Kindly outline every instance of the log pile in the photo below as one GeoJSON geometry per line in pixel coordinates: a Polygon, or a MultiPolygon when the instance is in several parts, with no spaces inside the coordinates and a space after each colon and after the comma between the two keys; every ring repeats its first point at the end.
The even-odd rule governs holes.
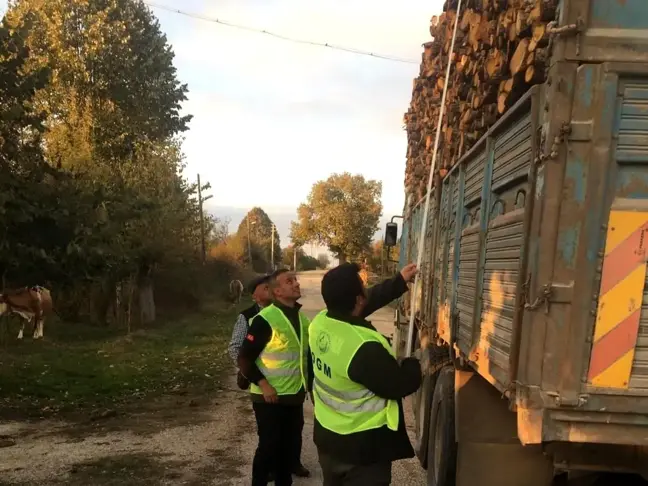
{"type": "MultiPolygon", "coordinates": [[[[555,19],[558,0],[464,0],[459,20],[454,51],[451,58],[451,72],[436,168],[443,176],[479,139],[532,85],[543,83],[546,79],[550,46],[549,23],[555,19]]],[[[404,118],[408,139],[407,163],[405,181],[407,193],[412,195],[412,203],[419,201],[425,194],[431,163],[448,58],[456,15],[456,0],[447,0],[442,15],[432,17],[430,30],[433,40],[424,44],[419,76],[415,79],[410,107],[404,118]]]]}

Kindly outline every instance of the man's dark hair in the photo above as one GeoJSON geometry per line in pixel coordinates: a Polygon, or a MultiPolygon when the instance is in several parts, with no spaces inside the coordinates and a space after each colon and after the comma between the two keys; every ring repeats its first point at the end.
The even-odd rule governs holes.
{"type": "Polygon", "coordinates": [[[345,263],[327,272],[322,280],[321,287],[321,293],[327,308],[330,311],[348,313],[352,311],[356,304],[356,298],[364,293],[363,284],[359,275],[360,267],[355,263],[345,263]]]}
{"type": "Polygon", "coordinates": [[[288,273],[290,270],[286,268],[282,268],[275,271],[269,276],[269,280],[268,281],[271,288],[275,286],[277,281],[277,278],[281,275],[285,273],[288,273]]]}

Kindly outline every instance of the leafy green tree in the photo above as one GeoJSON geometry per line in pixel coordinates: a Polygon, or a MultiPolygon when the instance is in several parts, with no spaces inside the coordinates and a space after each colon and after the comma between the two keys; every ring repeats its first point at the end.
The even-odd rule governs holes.
{"type": "Polygon", "coordinates": [[[377,240],[372,244],[369,252],[365,255],[366,261],[371,271],[382,276],[386,276],[394,273],[397,266],[397,264],[389,261],[389,260],[396,261],[399,259],[399,245],[389,249],[389,254],[387,251],[382,240],[377,240]]]}
{"type": "MultiPolygon", "coordinates": [[[[297,271],[309,271],[321,268],[318,259],[306,254],[303,249],[298,247],[297,250],[297,271]]],[[[283,250],[282,254],[283,254],[282,262],[285,267],[292,268],[294,263],[294,246],[289,246],[283,250]]]]}
{"type": "MultiPolygon", "coordinates": [[[[135,282],[139,294],[136,298],[143,322],[155,319],[153,283],[157,268],[174,268],[189,274],[191,265],[200,265],[200,212],[195,198],[196,188],[182,177],[184,163],[178,135],[186,129],[190,117],[180,115],[180,107],[188,89],[177,80],[171,49],[149,9],[140,0],[12,0],[0,31],[0,229],[5,236],[0,242],[0,270],[9,284],[40,283],[54,286],[58,309],[71,318],[88,311],[102,322],[123,281],[135,282]]],[[[210,234],[214,222],[208,221],[210,234]]]]}
{"type": "Polygon", "coordinates": [[[318,267],[321,269],[325,269],[329,267],[331,263],[331,261],[329,255],[325,253],[320,253],[317,258],[318,262],[318,267]]]}
{"type": "MultiPolygon", "coordinates": [[[[22,71],[29,58],[29,50],[24,40],[27,27],[15,30],[9,29],[4,19],[0,28],[0,235],[0,269],[4,284],[7,278],[13,279],[21,261],[28,260],[40,265],[49,257],[34,239],[20,239],[26,228],[44,216],[43,203],[54,202],[57,185],[51,183],[45,188],[50,189],[42,202],[34,200],[33,196],[44,181],[51,177],[43,160],[41,146],[43,127],[43,117],[32,108],[35,92],[46,84],[48,73],[44,68],[24,75],[22,71]]],[[[29,273],[33,271],[33,267],[24,272],[29,273]]]]}
{"type": "Polygon", "coordinates": [[[47,152],[50,160],[56,163],[81,164],[96,153],[112,160],[132,156],[141,142],[164,142],[186,129],[191,117],[179,115],[181,104],[186,98],[187,87],[177,81],[172,51],[156,20],[141,0],[14,0],[7,14],[8,23],[13,28],[29,25],[28,43],[31,53],[27,69],[50,68],[53,73],[52,82],[37,93],[35,104],[48,114],[47,152]]]}
{"type": "Polygon", "coordinates": [[[282,261],[280,239],[275,226],[274,237],[273,236],[273,229],[274,223],[263,209],[258,207],[253,207],[242,220],[237,230],[237,235],[247,244],[249,230],[249,236],[252,253],[252,259],[255,270],[262,272],[270,270],[271,254],[271,249],[274,241],[274,264],[277,265],[282,261]]]}
{"type": "Polygon", "coordinates": [[[381,198],[382,186],[380,182],[365,179],[362,175],[354,175],[345,173],[331,175],[327,180],[314,184],[307,201],[298,208],[298,221],[291,224],[291,240],[302,243],[311,242],[327,245],[330,251],[336,255],[340,262],[345,262],[348,258],[356,256],[369,249],[373,237],[377,229],[382,210],[381,198]]]}

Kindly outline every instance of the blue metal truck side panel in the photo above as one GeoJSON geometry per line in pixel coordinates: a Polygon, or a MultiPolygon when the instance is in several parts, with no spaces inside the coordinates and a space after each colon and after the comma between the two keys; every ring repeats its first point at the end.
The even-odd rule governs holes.
{"type": "MultiPolygon", "coordinates": [[[[539,435],[546,441],[604,442],[648,445],[648,436],[643,428],[625,429],[623,438],[614,427],[640,422],[640,414],[648,415],[648,279],[647,275],[639,331],[628,389],[614,391],[597,389],[587,383],[609,213],[613,202],[630,200],[648,206],[648,0],[572,0],[563,2],[559,25],[574,24],[575,30],[556,37],[547,84],[535,88],[510,110],[448,174],[440,185],[439,205],[435,247],[426,243],[424,261],[435,259],[435,281],[426,281],[423,298],[436,303],[426,323],[471,366],[513,400],[521,411],[526,407],[547,410],[539,435]]],[[[420,220],[408,227],[408,240],[415,242],[420,229],[420,220]]],[[[428,228],[426,239],[435,233],[428,228]]],[[[412,213],[412,222],[420,211],[412,213]]]]}

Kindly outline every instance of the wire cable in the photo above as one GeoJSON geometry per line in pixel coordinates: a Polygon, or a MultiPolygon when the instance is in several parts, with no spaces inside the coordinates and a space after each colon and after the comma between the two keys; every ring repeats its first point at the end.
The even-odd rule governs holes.
{"type": "Polygon", "coordinates": [[[419,64],[419,61],[412,60],[358,49],[328,43],[324,43],[291,37],[273,32],[263,29],[259,29],[200,14],[185,11],[149,1],[144,1],[145,4],[151,7],[192,18],[225,26],[249,32],[266,35],[284,41],[300,44],[326,48],[389,61],[410,64],[419,64]]]}

